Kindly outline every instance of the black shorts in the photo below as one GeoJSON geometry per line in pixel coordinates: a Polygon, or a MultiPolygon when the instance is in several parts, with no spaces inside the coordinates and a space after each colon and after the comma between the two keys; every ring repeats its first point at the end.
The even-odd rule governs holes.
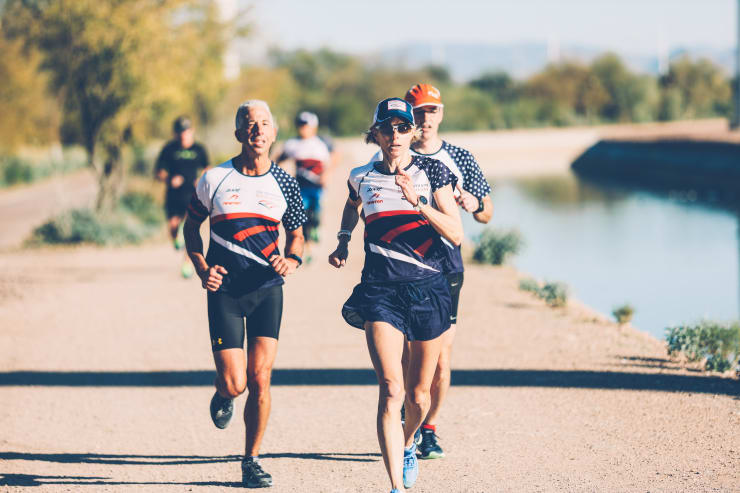
{"type": "Polygon", "coordinates": [[[278,339],[282,315],[283,301],[282,285],[278,285],[259,289],[244,295],[235,297],[227,293],[208,291],[207,296],[209,328],[213,352],[231,348],[244,348],[245,330],[245,318],[246,320],[246,338],[269,337],[278,339]]]}
{"type": "Polygon", "coordinates": [[[446,275],[449,285],[452,303],[450,315],[450,320],[452,324],[456,324],[457,320],[458,308],[460,296],[460,292],[463,284],[464,276],[463,271],[458,273],[451,273],[446,275]]]}
{"type": "Polygon", "coordinates": [[[194,189],[188,187],[180,191],[180,189],[168,190],[165,199],[165,211],[168,219],[175,216],[180,217],[184,217],[187,211],[194,189]]]}
{"type": "Polygon", "coordinates": [[[358,328],[364,328],[365,321],[376,322],[387,322],[402,332],[409,341],[418,340],[422,341],[436,339],[451,326],[450,319],[451,300],[448,281],[440,274],[426,279],[407,282],[375,283],[362,283],[355,287],[352,294],[342,307],[342,315],[347,323],[358,328]]]}

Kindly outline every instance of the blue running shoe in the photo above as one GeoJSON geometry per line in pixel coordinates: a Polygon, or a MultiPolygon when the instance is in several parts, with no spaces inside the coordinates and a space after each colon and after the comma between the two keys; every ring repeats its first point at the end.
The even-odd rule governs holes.
{"type": "Polygon", "coordinates": [[[390,493],[400,493],[400,491],[399,490],[394,488],[394,489],[391,490],[390,493]]]}
{"type": "Polygon", "coordinates": [[[416,455],[416,444],[413,442],[411,447],[407,449],[404,449],[403,467],[403,483],[405,488],[411,488],[417,480],[418,474],[418,461],[416,455]]]}
{"type": "Polygon", "coordinates": [[[222,397],[216,391],[211,399],[210,408],[210,415],[215,426],[220,429],[223,429],[227,427],[233,415],[233,399],[230,399],[222,397]]]}

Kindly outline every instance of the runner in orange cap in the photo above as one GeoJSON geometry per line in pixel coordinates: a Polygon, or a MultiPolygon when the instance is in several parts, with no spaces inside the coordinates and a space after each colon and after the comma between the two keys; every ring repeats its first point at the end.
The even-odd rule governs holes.
{"type": "MultiPolygon", "coordinates": [[[[414,119],[421,132],[420,137],[411,146],[412,154],[433,158],[443,162],[458,178],[454,196],[458,204],[463,210],[472,214],[477,222],[486,223],[491,219],[493,208],[490,196],[491,189],[473,155],[464,149],[444,141],[437,132],[444,115],[444,107],[439,89],[429,84],[416,84],[409,89],[404,98],[413,106],[414,119]]],[[[444,453],[438,442],[436,427],[440,409],[450,385],[451,376],[450,363],[451,350],[455,335],[460,292],[463,282],[463,265],[460,247],[448,243],[448,260],[445,272],[452,297],[451,328],[442,335],[443,343],[431,390],[431,405],[423,424],[416,434],[416,440],[421,458],[431,459],[444,457],[444,453]]],[[[382,160],[382,155],[375,155],[371,161],[382,160]]],[[[408,358],[405,353],[404,361],[406,368],[408,358]]]]}

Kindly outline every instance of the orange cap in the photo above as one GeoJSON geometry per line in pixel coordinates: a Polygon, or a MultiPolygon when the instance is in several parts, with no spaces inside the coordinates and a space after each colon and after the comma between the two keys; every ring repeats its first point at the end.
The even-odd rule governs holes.
{"type": "Polygon", "coordinates": [[[441,99],[440,91],[435,87],[429,84],[416,84],[409,89],[406,94],[404,99],[408,102],[415,108],[426,106],[435,106],[442,107],[443,105],[441,99]]]}

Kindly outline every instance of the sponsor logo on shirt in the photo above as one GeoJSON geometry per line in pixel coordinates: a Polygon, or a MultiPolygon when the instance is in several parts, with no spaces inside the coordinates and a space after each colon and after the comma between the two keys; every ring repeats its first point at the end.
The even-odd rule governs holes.
{"type": "Polygon", "coordinates": [[[240,198],[238,193],[234,193],[227,197],[229,198],[222,203],[225,205],[237,205],[241,204],[240,198]]]}
{"type": "Polygon", "coordinates": [[[276,204],[264,199],[263,199],[259,201],[258,204],[268,209],[272,209],[272,208],[276,207],[276,204]]]}

